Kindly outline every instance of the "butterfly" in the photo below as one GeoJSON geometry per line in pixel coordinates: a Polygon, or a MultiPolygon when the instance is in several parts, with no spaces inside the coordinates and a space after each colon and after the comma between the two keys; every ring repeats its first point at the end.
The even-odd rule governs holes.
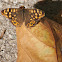
{"type": "Polygon", "coordinates": [[[8,18],[9,18],[11,23],[15,26],[19,26],[20,27],[21,26],[24,21],[26,23],[24,24],[28,27],[31,27],[36,25],[40,19],[44,17],[45,15],[45,14],[42,10],[38,9],[26,9],[24,8],[26,7],[22,6],[19,8],[8,8],[1,11],[2,15],[3,15],[8,18]]]}

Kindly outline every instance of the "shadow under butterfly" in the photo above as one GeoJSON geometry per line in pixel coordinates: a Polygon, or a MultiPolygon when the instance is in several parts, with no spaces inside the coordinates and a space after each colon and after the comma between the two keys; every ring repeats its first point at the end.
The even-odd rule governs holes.
{"type": "Polygon", "coordinates": [[[62,25],[62,1],[57,1],[47,0],[43,0],[45,1],[40,1],[35,4],[34,3],[34,8],[36,8],[44,11],[45,12],[45,16],[50,19],[57,22],[58,23],[62,25]]]}
{"type": "Polygon", "coordinates": [[[2,15],[3,15],[10,19],[11,23],[16,26],[20,26],[19,27],[21,26],[24,21],[26,23],[24,24],[28,27],[31,27],[36,25],[39,21],[39,20],[45,16],[45,14],[42,10],[38,9],[26,9],[24,8],[26,7],[22,6],[19,8],[8,8],[1,11],[2,15]]]}

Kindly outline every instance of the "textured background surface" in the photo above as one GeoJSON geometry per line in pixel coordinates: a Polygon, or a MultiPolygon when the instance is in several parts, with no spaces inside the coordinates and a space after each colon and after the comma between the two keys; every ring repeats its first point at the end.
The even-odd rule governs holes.
{"type": "Polygon", "coordinates": [[[8,19],[1,15],[1,10],[2,10],[6,8],[18,8],[23,5],[27,8],[33,8],[33,4],[37,2],[37,1],[41,1],[39,0],[0,0],[0,36],[1,34],[5,28],[6,30],[6,31],[3,38],[1,39],[0,40],[0,62],[16,62],[17,56],[17,44],[16,31],[16,27],[15,27],[10,23],[9,19],[8,19]]]}
{"type": "Polygon", "coordinates": [[[18,8],[22,5],[23,5],[27,8],[33,8],[33,4],[37,2],[37,0],[0,0],[0,36],[1,34],[5,28],[6,30],[6,31],[2,39],[0,39],[0,62],[16,62],[17,54],[17,45],[16,32],[16,27],[15,27],[10,23],[9,19],[8,19],[1,15],[1,10],[5,9],[6,8],[18,8]]]}

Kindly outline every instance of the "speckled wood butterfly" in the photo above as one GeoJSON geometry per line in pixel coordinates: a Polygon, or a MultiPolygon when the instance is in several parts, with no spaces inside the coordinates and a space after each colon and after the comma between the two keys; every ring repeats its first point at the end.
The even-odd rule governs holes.
{"type": "Polygon", "coordinates": [[[19,8],[8,8],[1,11],[2,15],[3,15],[10,19],[11,23],[16,26],[21,26],[24,21],[26,23],[24,24],[28,27],[31,27],[36,25],[39,20],[45,16],[45,14],[42,10],[36,9],[26,9],[24,8],[26,7],[22,6],[19,8]]]}

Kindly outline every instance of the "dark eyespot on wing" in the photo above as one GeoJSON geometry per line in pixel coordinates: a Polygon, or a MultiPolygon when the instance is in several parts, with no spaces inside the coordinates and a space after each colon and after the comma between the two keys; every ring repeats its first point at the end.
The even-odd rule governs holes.
{"type": "Polygon", "coordinates": [[[11,12],[11,9],[9,9],[9,12],[11,12]]]}

